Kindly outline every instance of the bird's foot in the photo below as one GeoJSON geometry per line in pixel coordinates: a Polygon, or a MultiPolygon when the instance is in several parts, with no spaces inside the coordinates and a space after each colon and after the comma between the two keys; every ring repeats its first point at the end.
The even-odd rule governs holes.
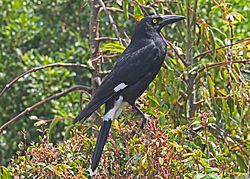
{"type": "Polygon", "coordinates": [[[141,127],[139,127],[143,130],[146,123],[149,124],[151,120],[151,119],[147,117],[143,117],[142,124],[141,122],[141,127]]]}

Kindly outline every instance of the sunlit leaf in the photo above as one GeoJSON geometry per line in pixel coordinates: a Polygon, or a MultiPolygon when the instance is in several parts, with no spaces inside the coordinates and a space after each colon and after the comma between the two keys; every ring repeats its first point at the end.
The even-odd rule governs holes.
{"type": "Polygon", "coordinates": [[[110,51],[114,52],[121,53],[125,50],[125,47],[120,45],[121,44],[115,43],[105,43],[104,45],[103,43],[102,49],[105,51],[110,51]]]}
{"type": "Polygon", "coordinates": [[[214,97],[215,93],[215,85],[211,77],[209,75],[208,78],[208,82],[210,91],[211,97],[214,97]]]}

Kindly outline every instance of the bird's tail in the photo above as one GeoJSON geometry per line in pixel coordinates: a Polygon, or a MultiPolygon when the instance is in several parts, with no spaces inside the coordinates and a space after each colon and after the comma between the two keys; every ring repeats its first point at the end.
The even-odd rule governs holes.
{"type": "Polygon", "coordinates": [[[96,174],[98,165],[100,160],[105,143],[106,143],[109,132],[111,126],[112,120],[107,120],[109,121],[103,121],[102,124],[95,147],[94,152],[92,156],[91,163],[91,165],[89,169],[90,175],[92,176],[96,174]]]}
{"type": "MultiPolygon", "coordinates": [[[[96,174],[98,165],[101,158],[102,152],[108,137],[109,133],[113,118],[115,117],[115,113],[114,112],[113,116],[105,116],[103,117],[104,119],[107,118],[106,120],[103,120],[100,130],[95,147],[92,157],[91,161],[91,165],[89,169],[90,175],[90,176],[94,176],[96,174]]],[[[114,100],[111,100],[105,103],[105,115],[112,110],[114,102],[114,100]]]]}
{"type": "Polygon", "coordinates": [[[92,99],[88,105],[83,109],[85,110],[82,110],[74,120],[73,122],[74,124],[79,121],[81,120],[85,121],[89,116],[103,104],[112,97],[115,95],[113,94],[114,95],[107,96],[101,99],[97,99],[97,98],[92,99]]]}
{"type": "Polygon", "coordinates": [[[74,124],[79,121],[82,120],[84,121],[85,120],[96,110],[105,102],[103,101],[98,102],[92,101],[83,109],[85,110],[82,110],[74,120],[73,122],[74,124]]]}

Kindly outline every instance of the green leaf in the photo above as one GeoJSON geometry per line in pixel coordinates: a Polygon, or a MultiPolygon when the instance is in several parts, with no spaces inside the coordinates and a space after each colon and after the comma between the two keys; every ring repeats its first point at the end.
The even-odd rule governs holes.
{"type": "Polygon", "coordinates": [[[70,138],[70,134],[71,130],[75,125],[71,125],[69,126],[68,126],[65,132],[64,139],[64,141],[70,138]]]}
{"type": "Polygon", "coordinates": [[[148,96],[156,105],[160,106],[160,104],[158,100],[155,96],[148,95],[148,96]]]}
{"type": "Polygon", "coordinates": [[[141,164],[144,169],[146,169],[148,165],[147,157],[147,154],[146,154],[142,157],[141,164]]]}
{"type": "Polygon", "coordinates": [[[144,0],[135,0],[137,1],[141,4],[146,5],[146,1],[144,0]]]}
{"type": "Polygon", "coordinates": [[[57,124],[60,120],[61,122],[61,118],[59,117],[55,117],[52,121],[49,127],[48,134],[48,140],[50,141],[51,140],[52,132],[54,128],[57,124]]]}
{"type": "Polygon", "coordinates": [[[227,36],[221,29],[214,27],[212,27],[210,28],[218,32],[225,37],[227,37],[227,36]]]}
{"type": "Polygon", "coordinates": [[[223,89],[218,89],[217,92],[224,96],[228,95],[227,94],[227,92],[223,89]]]}
{"type": "Polygon", "coordinates": [[[195,175],[194,178],[195,179],[201,179],[205,177],[206,175],[202,173],[199,173],[195,175]]]}
{"type": "Polygon", "coordinates": [[[192,130],[196,130],[202,127],[202,122],[200,117],[196,117],[198,118],[193,119],[190,126],[194,129],[192,130]]]}
{"type": "Polygon", "coordinates": [[[141,10],[140,6],[136,5],[135,3],[134,5],[134,16],[136,20],[136,21],[140,21],[144,16],[141,10]]]}
{"type": "Polygon", "coordinates": [[[9,179],[13,178],[12,177],[12,174],[11,173],[6,167],[2,166],[0,166],[0,178],[9,179]]]}
{"type": "Polygon", "coordinates": [[[215,93],[215,84],[210,76],[208,74],[208,83],[211,96],[212,97],[214,97],[215,93]]]}
{"type": "Polygon", "coordinates": [[[123,1],[123,12],[125,13],[125,17],[128,19],[129,18],[128,5],[129,5],[127,1],[123,1]]]}
{"type": "Polygon", "coordinates": [[[207,166],[206,168],[205,166],[205,170],[207,173],[218,172],[220,170],[217,168],[215,168],[207,166]]]}
{"type": "Polygon", "coordinates": [[[205,178],[206,179],[220,179],[219,175],[216,173],[212,173],[208,174],[205,178]]]}
{"type": "Polygon", "coordinates": [[[247,160],[243,160],[245,159],[239,154],[236,154],[237,158],[237,161],[239,168],[241,172],[247,172],[248,168],[246,162],[247,164],[247,160]]]}
{"type": "Polygon", "coordinates": [[[240,23],[241,21],[246,19],[243,15],[237,12],[233,12],[233,15],[240,23]]]}
{"type": "Polygon", "coordinates": [[[216,44],[213,31],[210,29],[208,30],[209,34],[209,38],[212,46],[212,55],[214,59],[216,56],[216,44]]]}
{"type": "Polygon", "coordinates": [[[118,43],[105,43],[104,45],[103,43],[102,49],[105,51],[110,51],[120,53],[122,53],[125,49],[126,48],[118,43]]]}

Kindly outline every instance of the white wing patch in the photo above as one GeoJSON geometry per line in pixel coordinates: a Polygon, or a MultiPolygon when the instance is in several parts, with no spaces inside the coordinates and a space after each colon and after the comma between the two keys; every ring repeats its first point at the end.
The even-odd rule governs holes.
{"type": "Polygon", "coordinates": [[[111,109],[104,115],[103,120],[103,121],[107,121],[112,120],[115,118],[113,117],[118,117],[116,113],[117,113],[117,110],[120,114],[121,110],[120,108],[124,105],[121,104],[125,103],[123,101],[123,97],[121,96],[119,96],[118,101],[117,99],[114,103],[114,107],[111,109]]]}
{"type": "Polygon", "coordinates": [[[120,84],[116,86],[113,90],[116,92],[117,92],[127,87],[127,86],[129,86],[124,83],[120,83],[120,84]]]}

